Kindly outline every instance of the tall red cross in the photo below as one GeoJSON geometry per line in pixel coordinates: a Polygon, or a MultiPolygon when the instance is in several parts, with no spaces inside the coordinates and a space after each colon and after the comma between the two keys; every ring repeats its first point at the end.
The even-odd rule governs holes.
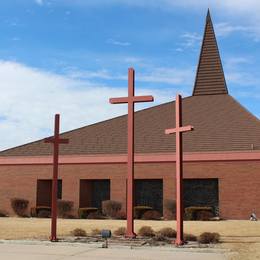
{"type": "Polygon", "coordinates": [[[133,68],[128,68],[128,97],[112,98],[109,100],[111,104],[117,104],[128,103],[128,155],[127,178],[127,226],[126,237],[133,238],[137,236],[134,232],[133,199],[134,166],[134,104],[142,102],[150,102],[154,100],[152,96],[135,96],[135,90],[134,92],[135,84],[135,72],[133,68]]]}
{"type": "Polygon", "coordinates": [[[45,138],[44,141],[46,143],[53,143],[53,171],[52,190],[52,194],[51,215],[51,219],[52,217],[51,224],[51,232],[50,241],[54,242],[57,241],[57,192],[58,172],[58,167],[59,161],[58,163],[59,155],[59,144],[67,144],[69,141],[69,139],[62,139],[59,137],[60,119],[60,115],[56,113],[55,118],[55,122],[54,135],[53,137],[45,138]]]}
{"type": "Polygon", "coordinates": [[[165,134],[171,134],[175,133],[176,135],[176,210],[177,230],[177,234],[175,242],[176,245],[183,245],[184,243],[183,232],[183,184],[182,186],[183,178],[183,162],[182,139],[182,133],[184,132],[191,131],[193,130],[193,126],[187,125],[189,126],[182,126],[182,100],[181,95],[177,94],[176,97],[176,106],[175,110],[176,116],[175,115],[176,123],[176,127],[172,129],[167,129],[165,130],[165,134]]]}

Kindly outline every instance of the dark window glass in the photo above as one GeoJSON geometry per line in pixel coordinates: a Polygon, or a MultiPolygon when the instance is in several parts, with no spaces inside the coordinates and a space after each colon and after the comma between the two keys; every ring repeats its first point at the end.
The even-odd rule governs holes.
{"type": "Polygon", "coordinates": [[[163,180],[159,179],[143,179],[141,180],[135,180],[134,183],[134,196],[135,206],[149,206],[153,208],[153,209],[161,212],[162,214],[163,206],[163,180]]]}
{"type": "Polygon", "coordinates": [[[217,214],[219,203],[219,198],[218,179],[184,179],[183,186],[184,203],[184,207],[197,206],[212,206],[215,211],[217,214]]]}

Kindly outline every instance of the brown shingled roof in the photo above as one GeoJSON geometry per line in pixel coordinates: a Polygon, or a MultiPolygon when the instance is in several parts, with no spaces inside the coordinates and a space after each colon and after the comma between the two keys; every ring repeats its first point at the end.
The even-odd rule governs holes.
{"type": "MultiPolygon", "coordinates": [[[[238,103],[230,95],[211,95],[207,96],[196,96],[188,97],[183,99],[183,124],[190,124],[194,126],[194,131],[184,135],[184,151],[194,152],[211,151],[232,151],[251,150],[251,144],[254,144],[254,149],[260,150],[260,121],[251,114],[238,103]]],[[[127,120],[126,116],[122,116],[113,119],[78,129],[62,134],[62,137],[70,139],[70,143],[65,145],[61,145],[60,151],[62,155],[69,154],[113,154],[126,153],[127,145],[127,120]]],[[[164,129],[174,127],[175,125],[175,102],[171,102],[136,112],[135,137],[135,151],[138,153],[148,153],[171,152],[175,151],[175,138],[164,134],[164,129]]],[[[23,156],[50,155],[52,152],[52,146],[41,141],[28,144],[1,152],[0,156],[23,156]]]]}
{"type": "Polygon", "coordinates": [[[194,86],[193,95],[205,95],[228,94],[225,78],[223,70],[220,56],[216,39],[212,22],[209,10],[208,11],[206,22],[204,36],[202,44],[198,67],[194,86]]]}
{"type": "MultiPolygon", "coordinates": [[[[212,23],[208,12],[205,33],[200,60],[193,96],[189,97],[183,99],[183,125],[189,124],[194,126],[194,131],[184,135],[184,152],[190,152],[223,151],[235,151],[250,150],[253,144],[255,150],[260,150],[260,121],[251,114],[228,94],[214,33],[212,23]]],[[[105,154],[117,154],[126,153],[127,147],[127,118],[125,115],[81,128],[62,134],[62,137],[70,139],[70,143],[65,145],[61,145],[60,152],[62,155],[105,154]]],[[[135,113],[135,152],[140,153],[150,153],[171,152],[175,152],[175,137],[164,134],[164,129],[175,127],[175,102],[171,102],[140,111],[135,113]]],[[[0,156],[33,156],[48,155],[52,154],[52,146],[40,140],[32,143],[27,144],[0,152],[0,156]]]]}

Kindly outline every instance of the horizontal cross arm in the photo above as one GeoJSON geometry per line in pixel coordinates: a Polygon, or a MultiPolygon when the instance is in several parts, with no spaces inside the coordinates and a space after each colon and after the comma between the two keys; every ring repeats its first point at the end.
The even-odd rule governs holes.
{"type": "Polygon", "coordinates": [[[110,98],[109,101],[111,104],[119,104],[128,103],[129,101],[134,103],[145,102],[150,102],[154,101],[154,100],[153,96],[149,96],[151,95],[147,96],[142,96],[126,97],[110,98]]]}
{"type": "Polygon", "coordinates": [[[64,139],[59,139],[59,143],[64,144],[68,144],[69,143],[69,139],[68,139],[62,138],[64,139]]]}
{"type": "Polygon", "coordinates": [[[192,131],[194,129],[193,126],[189,125],[187,126],[177,128],[167,129],[165,130],[165,134],[172,134],[178,132],[183,132],[192,131]]]}
{"type": "Polygon", "coordinates": [[[109,101],[111,104],[119,104],[128,103],[129,102],[129,98],[127,97],[119,97],[117,98],[110,98],[109,101]]]}
{"type": "Polygon", "coordinates": [[[154,100],[153,96],[149,95],[150,96],[135,96],[133,99],[133,101],[137,103],[140,102],[150,102],[154,101],[154,100]]]}
{"type": "MultiPolygon", "coordinates": [[[[45,138],[44,141],[46,143],[54,143],[55,142],[55,138],[53,137],[47,137],[49,138],[45,138]]],[[[58,143],[63,144],[68,144],[69,143],[69,139],[62,138],[64,139],[59,138],[58,141],[58,143]]]]}

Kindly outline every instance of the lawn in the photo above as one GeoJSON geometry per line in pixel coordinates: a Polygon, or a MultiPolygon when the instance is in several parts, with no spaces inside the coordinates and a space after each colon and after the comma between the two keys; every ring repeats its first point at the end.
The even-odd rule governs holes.
{"type": "MultiPolygon", "coordinates": [[[[184,226],[184,232],[198,235],[206,231],[219,233],[223,242],[219,247],[229,248],[239,252],[239,254],[230,259],[242,260],[251,259],[249,260],[260,259],[260,221],[256,222],[231,220],[227,221],[210,222],[192,221],[185,221],[184,226]]],[[[47,239],[50,233],[50,219],[24,218],[0,218],[0,239],[47,239]]],[[[68,219],[58,219],[58,236],[68,236],[73,229],[78,228],[85,229],[87,233],[90,233],[92,229],[98,228],[99,229],[111,229],[112,231],[119,227],[127,225],[125,220],[84,220],[76,219],[72,220],[68,219]]],[[[135,230],[137,231],[141,226],[148,225],[152,227],[156,231],[163,227],[171,227],[176,228],[176,221],[153,221],[135,220],[135,230]]]]}

